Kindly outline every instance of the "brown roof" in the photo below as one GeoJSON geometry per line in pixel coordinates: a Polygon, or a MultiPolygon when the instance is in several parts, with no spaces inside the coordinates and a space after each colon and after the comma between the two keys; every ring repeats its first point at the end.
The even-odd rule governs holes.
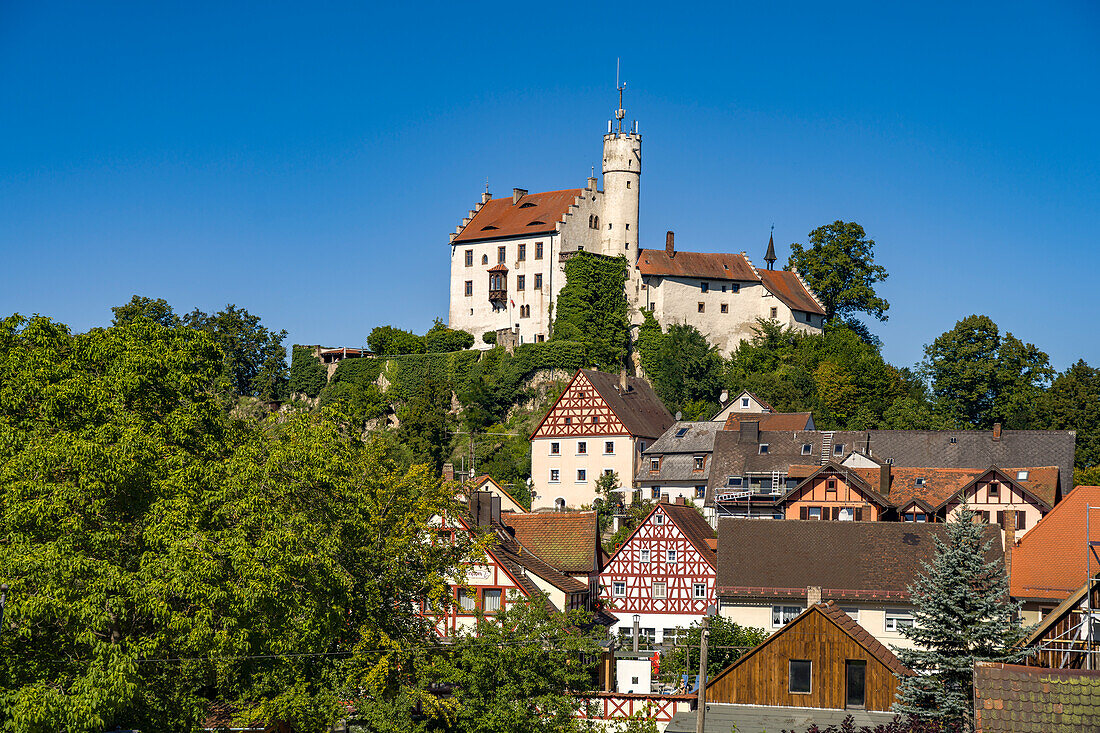
{"type": "Polygon", "coordinates": [[[1100,670],[1053,669],[989,662],[976,662],[974,672],[975,733],[1065,733],[1100,730],[1100,670]]]}
{"type": "MultiPolygon", "coordinates": [[[[909,599],[908,586],[914,582],[935,553],[935,537],[945,538],[948,528],[943,523],[849,522],[810,520],[766,521],[723,517],[719,519],[717,585],[720,595],[735,597],[805,597],[807,586],[820,586],[826,599],[909,599]]],[[[993,525],[983,526],[984,537],[990,542],[986,560],[1003,558],[999,527],[993,525]]]]}
{"type": "Polygon", "coordinates": [[[515,540],[559,571],[565,573],[589,573],[598,571],[598,559],[599,544],[597,526],[597,513],[593,511],[583,512],[565,512],[514,514],[504,517],[502,522],[515,531],[515,540]]]}
{"type": "Polygon", "coordinates": [[[491,551],[515,576],[517,572],[516,565],[524,570],[541,578],[560,590],[567,593],[575,593],[587,591],[589,586],[580,580],[563,574],[515,541],[501,540],[491,551]]]}
{"type": "Polygon", "coordinates": [[[727,419],[722,429],[729,431],[739,431],[741,421],[751,422],[756,420],[759,424],[759,430],[799,431],[808,429],[812,419],[812,412],[782,413],[773,413],[733,413],[727,419]]]}
{"type": "Polygon", "coordinates": [[[719,253],[706,253],[675,251],[674,257],[670,258],[665,250],[645,249],[640,251],[636,267],[643,276],[672,276],[713,279],[718,280],[732,280],[758,282],[760,277],[743,254],[719,253]]]}
{"type": "MultiPolygon", "coordinates": [[[[1087,573],[1086,514],[1088,506],[1100,506],[1100,486],[1077,486],[1042,519],[1019,539],[1013,550],[1010,582],[1011,596],[1019,598],[1062,600],[1084,585],[1087,573]]],[[[1092,531],[1094,540],[1100,540],[1100,526],[1092,531]]]]}
{"type": "Polygon", "coordinates": [[[465,242],[522,236],[555,231],[556,225],[565,215],[569,208],[582,193],[583,189],[569,189],[542,193],[526,194],[514,205],[512,197],[490,199],[451,242],[465,242]]]}
{"type": "Polygon", "coordinates": [[[1059,470],[1057,466],[1040,467],[1011,468],[1001,469],[989,468],[984,470],[936,468],[891,467],[889,497],[894,506],[902,507],[914,500],[919,500],[934,508],[939,509],[988,473],[995,470],[1001,474],[1001,480],[1007,481],[1024,490],[1049,508],[1055,504],[1059,470]],[[1017,479],[1018,472],[1027,470],[1029,479],[1017,479]],[[924,486],[916,486],[917,478],[924,478],[924,486]]]}
{"type": "Polygon", "coordinates": [[[627,376],[627,389],[623,392],[619,386],[619,375],[584,369],[581,371],[631,434],[636,437],[658,438],[675,421],[646,379],[627,376]]]}
{"type": "Polygon", "coordinates": [[[761,270],[760,276],[764,286],[784,303],[793,310],[802,311],[821,315],[825,315],[825,310],[810,292],[795,273],[787,271],[767,270],[761,270]]]}

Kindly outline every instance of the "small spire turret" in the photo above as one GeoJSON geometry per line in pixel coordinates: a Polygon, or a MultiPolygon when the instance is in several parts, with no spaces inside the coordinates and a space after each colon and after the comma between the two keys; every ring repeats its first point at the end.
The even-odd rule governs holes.
{"type": "Polygon", "coordinates": [[[767,270],[773,270],[774,263],[777,259],[774,246],[774,225],[772,225],[772,231],[770,235],[767,251],[764,259],[767,263],[767,270]]]}

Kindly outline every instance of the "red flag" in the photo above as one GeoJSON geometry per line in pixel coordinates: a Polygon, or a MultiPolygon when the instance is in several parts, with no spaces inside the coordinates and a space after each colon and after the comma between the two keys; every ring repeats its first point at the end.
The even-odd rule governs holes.
{"type": "Polygon", "coordinates": [[[515,307],[515,305],[514,300],[510,300],[510,303],[513,308],[515,307]]]}

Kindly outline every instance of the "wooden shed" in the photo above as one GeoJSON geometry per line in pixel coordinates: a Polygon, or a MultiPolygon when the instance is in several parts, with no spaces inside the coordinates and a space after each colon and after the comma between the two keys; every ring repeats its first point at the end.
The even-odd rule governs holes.
{"type": "Polygon", "coordinates": [[[912,674],[890,650],[872,636],[833,602],[812,606],[782,629],[729,666],[707,684],[706,702],[808,708],[889,710],[894,701],[898,684],[898,675],[912,674]]]}

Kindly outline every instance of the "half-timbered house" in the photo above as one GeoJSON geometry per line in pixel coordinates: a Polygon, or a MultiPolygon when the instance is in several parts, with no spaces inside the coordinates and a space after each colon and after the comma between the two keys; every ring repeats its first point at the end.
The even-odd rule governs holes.
{"type": "Polygon", "coordinates": [[[532,478],[532,508],[566,509],[591,505],[596,497],[595,486],[600,474],[616,472],[622,487],[632,487],[640,454],[673,423],[673,418],[645,379],[581,369],[537,425],[531,438],[532,478]]]}
{"type": "Polygon", "coordinates": [[[606,557],[600,540],[597,511],[571,511],[566,512],[544,512],[516,514],[502,514],[502,523],[517,542],[564,575],[575,578],[589,585],[592,599],[596,599],[599,574],[606,557]]]}
{"type": "Polygon", "coordinates": [[[674,503],[661,501],[612,555],[600,573],[599,598],[604,607],[620,619],[616,627],[621,636],[633,636],[633,615],[639,615],[640,636],[652,644],[667,644],[678,628],[686,627],[701,619],[715,602],[715,534],[701,514],[681,498],[674,503]]]}

